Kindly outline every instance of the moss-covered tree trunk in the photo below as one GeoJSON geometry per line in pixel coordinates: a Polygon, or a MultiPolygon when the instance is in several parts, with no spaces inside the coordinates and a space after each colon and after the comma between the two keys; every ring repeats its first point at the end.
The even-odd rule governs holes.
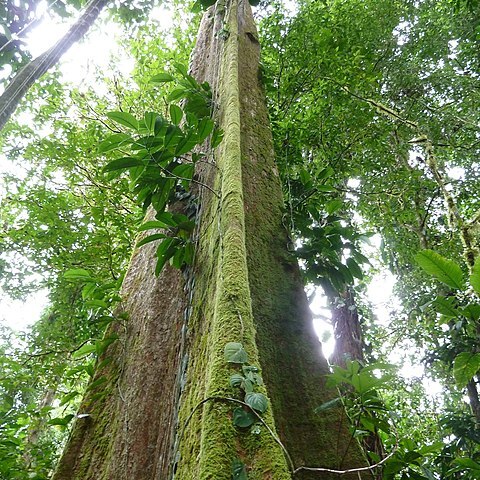
{"type": "MultiPolygon", "coordinates": [[[[209,9],[204,16],[191,69],[199,81],[209,80],[214,93],[215,115],[225,134],[221,145],[196,175],[219,194],[198,188],[198,225],[195,264],[187,273],[167,269],[157,280],[154,276],[154,247],[144,246],[134,254],[123,290],[128,320],[117,328],[121,338],[107,354],[114,360],[96,375],[104,375],[109,381],[87,393],[80,412],[89,416],[78,419],[53,480],[232,480],[232,465],[236,460],[245,464],[249,480],[326,479],[339,477],[329,472],[292,472],[294,466],[353,468],[363,463],[355,442],[350,438],[342,411],[317,416],[313,409],[336,394],[325,390],[324,377],[328,370],[312,328],[311,318],[295,258],[287,250],[288,239],[282,223],[283,202],[259,72],[259,44],[249,4],[242,0],[228,0],[209,9]],[[259,424],[256,428],[240,430],[232,425],[232,413],[236,405],[226,398],[243,399],[240,389],[229,386],[229,377],[240,370],[223,359],[226,342],[241,342],[249,356],[249,363],[260,367],[265,384],[259,388],[270,400],[263,417],[270,430],[259,424]],[[291,457],[290,462],[273,435],[278,436],[291,457]]],[[[342,478],[359,478],[356,473],[342,478]]]]}

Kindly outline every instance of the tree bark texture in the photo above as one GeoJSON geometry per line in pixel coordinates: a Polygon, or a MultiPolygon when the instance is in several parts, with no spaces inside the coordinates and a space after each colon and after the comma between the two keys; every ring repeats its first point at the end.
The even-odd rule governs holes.
{"type": "Polygon", "coordinates": [[[480,404],[479,395],[477,387],[478,382],[475,376],[467,383],[467,391],[469,399],[470,406],[473,413],[475,417],[477,426],[480,426],[480,404]]]}
{"type": "Polygon", "coordinates": [[[65,52],[75,43],[81,39],[94,23],[103,8],[108,4],[108,0],[91,0],[85,10],[80,17],[61,39],[52,47],[29,63],[17,73],[9,83],[0,97],[0,130],[3,128],[31,86],[51,68],[56,65],[65,52]]]}
{"type": "MultiPolygon", "coordinates": [[[[107,354],[114,360],[96,375],[107,375],[109,388],[89,391],[80,411],[90,416],[77,420],[53,480],[231,480],[234,461],[244,463],[250,480],[328,479],[339,478],[335,473],[292,472],[295,466],[350,468],[366,465],[354,440],[350,437],[342,410],[316,415],[313,409],[338,394],[325,389],[326,360],[322,358],[295,258],[287,251],[288,237],[282,224],[283,202],[279,177],[274,162],[273,145],[259,72],[259,45],[250,7],[245,0],[229,0],[217,3],[204,14],[192,63],[192,74],[201,82],[208,81],[213,90],[216,120],[224,131],[224,141],[209,157],[209,163],[198,163],[197,178],[217,192],[218,196],[200,186],[194,187],[198,208],[194,266],[183,275],[168,268],[157,280],[153,275],[155,248],[147,245],[135,252],[123,288],[128,321],[116,328],[121,338],[107,354]],[[232,422],[232,411],[239,405],[227,399],[244,400],[240,389],[229,386],[230,375],[241,372],[240,366],[226,363],[223,349],[228,342],[241,342],[249,356],[249,364],[260,367],[265,384],[257,389],[269,397],[269,407],[262,417],[269,428],[237,429],[232,422]],[[291,460],[273,436],[279,437],[291,460]]],[[[357,473],[342,478],[358,479],[357,473]]]]}
{"type": "Polygon", "coordinates": [[[159,278],[154,276],[155,247],[147,245],[134,253],[123,286],[123,307],[128,314],[128,319],[112,328],[121,338],[110,347],[105,356],[112,361],[96,373],[93,382],[103,377],[108,381],[97,388],[88,391],[79,409],[79,414],[88,415],[82,418],[78,417],[52,480],[154,480],[165,479],[169,464],[176,404],[177,384],[184,320],[188,303],[183,276],[180,271],[168,267],[159,278]]]}
{"type": "Polygon", "coordinates": [[[331,360],[332,364],[345,367],[346,360],[357,360],[363,363],[364,359],[363,348],[364,348],[361,327],[353,291],[347,287],[344,291],[336,294],[329,295],[329,301],[332,314],[332,322],[334,330],[335,344],[335,348],[331,360]]]}

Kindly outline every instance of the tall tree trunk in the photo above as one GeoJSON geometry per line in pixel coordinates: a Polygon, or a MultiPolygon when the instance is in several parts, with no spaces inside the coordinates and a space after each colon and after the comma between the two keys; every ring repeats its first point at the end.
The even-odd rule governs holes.
{"type": "Polygon", "coordinates": [[[0,98],[0,130],[3,128],[31,86],[40,78],[52,67],[57,64],[60,59],[68,50],[72,45],[81,39],[94,23],[103,8],[108,4],[108,0],[91,0],[82,15],[60,40],[52,47],[29,63],[17,73],[7,86],[0,98]]]}
{"type": "MultiPolygon", "coordinates": [[[[315,408],[336,394],[325,389],[326,362],[321,356],[296,261],[287,250],[288,239],[282,224],[282,196],[263,93],[259,79],[259,46],[250,6],[243,0],[230,0],[210,8],[204,15],[191,70],[199,81],[208,80],[213,88],[217,119],[226,136],[215,154],[215,166],[203,164],[196,175],[219,193],[218,197],[203,189],[198,192],[199,214],[195,265],[186,275],[186,286],[180,273],[168,269],[156,280],[153,275],[154,248],[147,245],[135,253],[124,283],[125,308],[129,315],[122,338],[108,353],[114,361],[97,375],[107,375],[109,386],[103,391],[89,391],[80,411],[90,415],[77,421],[53,480],[161,480],[232,480],[232,464],[237,460],[245,464],[250,479],[267,480],[338,478],[335,473],[292,472],[292,465],[273,435],[279,435],[295,466],[345,468],[365,465],[357,445],[349,434],[341,411],[331,412],[325,417],[313,414],[315,408]],[[227,342],[242,342],[249,356],[249,363],[261,367],[264,383],[263,392],[270,397],[269,407],[263,417],[270,431],[263,425],[254,430],[241,431],[232,425],[233,402],[226,398],[243,398],[229,384],[229,377],[239,370],[224,360],[224,348],[227,342]]],[[[344,478],[359,479],[357,472],[344,478]]]]}

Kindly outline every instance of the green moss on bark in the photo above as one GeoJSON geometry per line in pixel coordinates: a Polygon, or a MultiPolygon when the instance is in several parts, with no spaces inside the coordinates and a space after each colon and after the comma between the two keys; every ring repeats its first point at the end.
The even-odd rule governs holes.
{"type": "MultiPolygon", "coordinates": [[[[118,379],[118,367],[112,362],[96,373],[93,381],[97,380],[102,377],[106,377],[107,381],[98,388],[88,391],[79,409],[80,414],[88,412],[86,417],[76,419],[68,443],[68,447],[51,479],[55,480],[90,479],[109,480],[108,469],[104,466],[110,464],[109,458],[112,453],[116,434],[116,424],[114,410],[115,386],[118,379]]],[[[118,346],[112,346],[109,353],[114,354],[114,350],[118,350],[118,346]]]]}
{"type": "MultiPolygon", "coordinates": [[[[225,133],[223,141],[216,154],[217,174],[215,189],[220,192],[220,200],[212,196],[202,219],[203,226],[197,251],[195,302],[190,328],[191,337],[195,339],[189,349],[193,353],[188,370],[188,386],[183,398],[179,425],[185,423],[190,414],[203,399],[216,396],[231,397],[240,393],[229,386],[230,375],[238,370],[224,361],[224,345],[231,341],[243,343],[252,364],[259,364],[251,302],[245,242],[245,214],[243,192],[241,152],[241,130],[238,61],[239,36],[238,25],[238,3],[232,0],[227,9],[224,29],[228,34],[217,40],[221,45],[222,53],[217,91],[218,103],[220,107],[220,123],[225,133]]],[[[235,405],[210,401],[192,419],[182,440],[177,478],[184,480],[231,479],[233,461],[239,458],[246,464],[251,480],[270,479],[285,480],[290,478],[283,453],[263,426],[259,434],[240,431],[232,425],[232,411],[235,405]]],[[[265,420],[274,428],[270,409],[265,415],[265,420]]]]}

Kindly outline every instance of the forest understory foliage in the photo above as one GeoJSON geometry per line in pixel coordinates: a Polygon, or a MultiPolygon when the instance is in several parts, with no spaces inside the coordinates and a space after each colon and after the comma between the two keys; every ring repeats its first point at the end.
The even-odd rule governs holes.
{"type": "MultiPolygon", "coordinates": [[[[260,73],[266,93],[278,169],[285,199],[283,223],[290,236],[289,251],[298,258],[307,291],[326,296],[336,345],[328,383],[339,391],[338,398],[317,407],[318,416],[341,406],[349,419],[352,442],[359,441],[378,479],[480,479],[480,206],[479,202],[480,98],[480,6],[476,0],[375,1],[371,0],[307,0],[296,3],[262,2],[256,9],[262,52],[260,73]],[[367,290],[373,278],[387,270],[396,277],[395,299],[386,318],[378,318],[367,290]],[[403,377],[400,372],[403,363],[423,366],[423,377],[403,377]],[[433,381],[439,393],[427,391],[433,381]]],[[[101,389],[102,378],[89,382],[108,361],[108,347],[119,339],[105,332],[111,324],[125,326],[129,318],[119,313],[120,288],[138,232],[150,230],[140,243],[160,240],[157,256],[157,275],[167,263],[181,269],[194,261],[195,201],[189,193],[195,188],[194,163],[213,163],[198,147],[208,138],[215,147],[223,135],[210,116],[215,107],[207,84],[198,85],[187,71],[203,4],[161,4],[144,0],[109,6],[88,35],[115,23],[124,33],[107,69],[92,68],[77,84],[62,81],[62,65],[53,68],[32,87],[1,133],[0,279],[3,296],[28,300],[28,294],[47,287],[50,303],[27,332],[18,332],[5,322],[1,327],[0,358],[0,479],[49,479],[68,433],[85,390],[101,389]],[[162,31],[151,13],[159,8],[170,9],[172,24],[162,31]],[[178,200],[188,203],[191,215],[170,213],[167,206],[178,200]],[[120,71],[120,57],[128,55],[135,65],[130,72],[120,71]],[[157,216],[145,224],[144,214],[150,205],[157,216]]],[[[24,0],[0,8],[0,84],[1,88],[32,58],[21,32],[35,28],[37,2],[24,0]]],[[[250,426],[265,409],[258,370],[241,357],[239,374],[225,381],[241,391],[247,407],[238,407],[235,421],[250,426]]],[[[75,17],[85,1],[50,2],[49,19],[75,17]]],[[[232,479],[245,480],[249,474],[241,461],[232,467],[232,479]]],[[[243,355],[239,343],[232,355],[243,355]]]]}

